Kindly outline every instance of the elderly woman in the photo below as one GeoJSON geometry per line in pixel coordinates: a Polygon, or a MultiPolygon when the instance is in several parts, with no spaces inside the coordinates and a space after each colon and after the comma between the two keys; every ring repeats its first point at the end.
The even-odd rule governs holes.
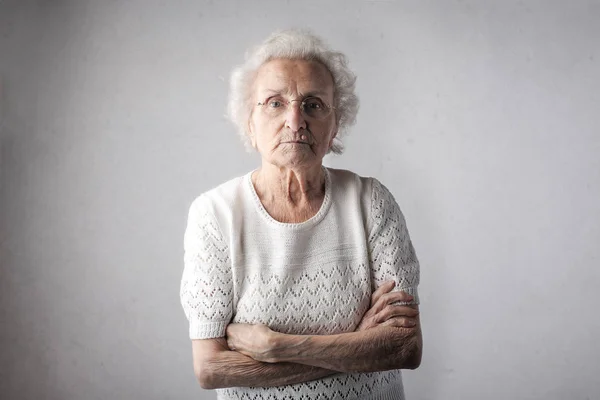
{"type": "Polygon", "coordinates": [[[229,111],[248,145],[260,153],[262,163],[257,169],[200,195],[191,205],[185,237],[185,264],[181,287],[181,301],[189,323],[195,373],[202,387],[217,389],[218,399],[404,399],[401,370],[420,366],[422,343],[418,306],[419,265],[400,208],[387,188],[374,178],[361,177],[349,171],[326,168],[321,164],[326,153],[343,151],[338,137],[354,121],[359,102],[354,92],[355,79],[342,54],[329,49],[318,37],[298,30],[276,33],[250,54],[245,64],[233,72],[229,111]]]}

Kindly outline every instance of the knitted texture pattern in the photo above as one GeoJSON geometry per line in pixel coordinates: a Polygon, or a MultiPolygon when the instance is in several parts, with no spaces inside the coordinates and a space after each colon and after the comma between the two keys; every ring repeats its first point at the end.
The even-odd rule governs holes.
{"type": "MultiPolygon", "coordinates": [[[[264,209],[253,187],[250,173],[230,181],[199,196],[191,205],[184,240],[184,269],[180,292],[181,302],[189,323],[190,339],[207,339],[225,336],[226,325],[230,323],[262,323],[279,332],[297,334],[335,334],[354,331],[369,306],[371,293],[384,281],[395,280],[395,290],[401,290],[413,295],[418,305],[419,264],[400,208],[387,188],[374,178],[365,178],[348,171],[325,168],[325,196],[320,211],[304,223],[289,224],[276,221],[264,209]]],[[[272,388],[230,388],[217,390],[219,399],[275,400],[292,399],[404,399],[401,371],[396,370],[383,372],[340,374],[309,382],[272,388]]]]}

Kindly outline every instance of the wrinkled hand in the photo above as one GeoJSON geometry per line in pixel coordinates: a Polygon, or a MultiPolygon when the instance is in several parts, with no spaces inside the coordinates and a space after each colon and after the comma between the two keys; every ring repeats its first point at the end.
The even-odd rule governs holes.
{"type": "Polygon", "coordinates": [[[273,340],[276,333],[267,326],[262,324],[234,324],[227,325],[226,335],[228,347],[233,350],[252,358],[257,361],[268,362],[275,362],[272,358],[271,354],[274,344],[273,340]]]}
{"type": "Polygon", "coordinates": [[[384,283],[372,294],[370,308],[364,315],[355,331],[361,331],[380,326],[390,326],[408,329],[417,329],[419,322],[418,318],[419,312],[416,306],[412,305],[398,305],[393,303],[400,302],[409,302],[413,301],[413,297],[404,292],[391,292],[395,285],[395,281],[389,281],[384,283]]]}

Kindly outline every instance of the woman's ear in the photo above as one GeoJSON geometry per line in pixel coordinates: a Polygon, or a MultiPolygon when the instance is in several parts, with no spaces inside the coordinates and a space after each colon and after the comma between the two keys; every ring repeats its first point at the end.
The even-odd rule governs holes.
{"type": "Polygon", "coordinates": [[[247,125],[246,133],[250,139],[252,147],[256,149],[256,140],[254,132],[254,127],[252,123],[251,119],[249,119],[247,125]]]}
{"type": "Polygon", "coordinates": [[[332,146],[335,138],[337,137],[338,131],[338,125],[336,121],[336,124],[333,129],[334,129],[334,132],[329,142],[329,148],[330,150],[332,146]]]}

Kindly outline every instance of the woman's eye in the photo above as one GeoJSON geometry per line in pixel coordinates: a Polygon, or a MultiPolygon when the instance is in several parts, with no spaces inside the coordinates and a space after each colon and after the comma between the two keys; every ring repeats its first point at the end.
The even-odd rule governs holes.
{"type": "Polygon", "coordinates": [[[315,99],[311,99],[307,101],[306,100],[305,106],[308,108],[318,110],[316,109],[321,109],[323,106],[319,100],[315,99]]]}
{"type": "Polygon", "coordinates": [[[282,106],[282,102],[277,100],[273,100],[269,102],[269,106],[272,108],[277,108],[282,106]]]}

